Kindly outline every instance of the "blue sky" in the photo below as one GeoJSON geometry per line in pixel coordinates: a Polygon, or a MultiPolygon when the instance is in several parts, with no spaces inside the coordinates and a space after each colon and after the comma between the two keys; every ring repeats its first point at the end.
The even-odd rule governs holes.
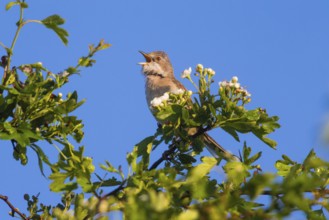
{"type": "MultiPolygon", "coordinates": [[[[185,68],[194,67],[199,63],[216,70],[215,82],[238,76],[240,82],[252,93],[252,101],[248,108],[264,107],[270,115],[279,115],[282,128],[270,136],[278,142],[278,149],[274,151],[255,138],[245,135],[241,136],[242,141],[247,140],[249,145],[256,151],[264,151],[260,163],[264,171],[274,171],[274,162],[284,154],[290,155],[292,159],[301,162],[313,147],[322,158],[328,158],[328,149],[320,144],[319,137],[323,120],[328,110],[329,90],[329,12],[329,2],[324,0],[312,1],[301,0],[235,1],[168,1],[110,1],[104,0],[92,1],[40,1],[32,0],[27,2],[30,7],[25,14],[25,19],[42,19],[52,14],[58,14],[67,20],[65,26],[70,35],[68,46],[64,46],[54,33],[37,24],[27,25],[22,31],[14,52],[13,65],[40,62],[54,72],[60,72],[68,66],[73,65],[80,56],[86,54],[88,44],[104,39],[113,45],[110,49],[101,52],[96,56],[97,62],[93,68],[84,70],[80,76],[73,76],[70,83],[60,92],[65,94],[70,91],[77,90],[80,98],[86,98],[87,102],[77,111],[77,115],[85,122],[85,138],[82,144],[86,146],[86,155],[92,156],[96,165],[108,160],[116,166],[123,165],[124,170],[128,172],[125,159],[126,153],[131,151],[134,145],[145,137],[153,134],[157,126],[146,105],[144,94],[144,80],[137,63],[144,60],[137,50],[147,51],[164,50],[170,56],[177,78],[185,68]]],[[[40,200],[53,205],[59,197],[47,192],[50,181],[41,176],[37,168],[36,158],[31,151],[29,164],[23,167],[12,158],[12,149],[9,143],[2,141],[0,154],[1,194],[8,195],[14,204],[24,211],[26,206],[23,200],[23,193],[36,194],[41,191],[40,200]]],[[[16,7],[6,13],[4,8],[7,1],[1,1],[0,6],[0,41],[9,46],[14,34],[18,11],[16,7]]],[[[243,143],[237,143],[221,130],[210,132],[222,145],[237,153],[243,143]]],[[[56,150],[51,146],[45,144],[44,149],[50,154],[57,155],[56,150]]],[[[9,211],[4,204],[0,204],[0,217],[9,211]]],[[[192,84],[180,79],[187,88],[192,89],[192,84]]],[[[6,53],[2,50],[0,55],[6,53]]]]}

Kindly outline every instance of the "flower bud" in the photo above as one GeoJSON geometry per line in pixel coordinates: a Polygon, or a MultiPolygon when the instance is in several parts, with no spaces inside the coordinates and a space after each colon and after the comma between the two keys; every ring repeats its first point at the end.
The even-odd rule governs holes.
{"type": "Polygon", "coordinates": [[[215,71],[213,69],[209,68],[207,71],[209,76],[214,76],[215,75],[215,71]]]}
{"type": "Polygon", "coordinates": [[[190,96],[194,93],[190,90],[188,90],[188,94],[187,92],[188,96],[190,96]]]}
{"type": "Polygon", "coordinates": [[[237,76],[233,76],[231,80],[232,83],[234,83],[238,82],[238,77],[237,76]]]}
{"type": "Polygon", "coordinates": [[[196,67],[196,72],[201,73],[203,72],[203,65],[202,64],[198,64],[196,67]]]}
{"type": "Polygon", "coordinates": [[[62,93],[58,93],[58,97],[61,98],[62,97],[62,93]]]}

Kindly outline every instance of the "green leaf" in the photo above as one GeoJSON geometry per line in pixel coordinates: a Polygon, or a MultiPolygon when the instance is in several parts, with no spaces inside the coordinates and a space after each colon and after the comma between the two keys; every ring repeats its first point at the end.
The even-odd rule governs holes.
{"type": "Polygon", "coordinates": [[[240,142],[239,136],[235,129],[234,129],[230,127],[222,127],[222,129],[232,136],[236,141],[240,142]]]}
{"type": "Polygon", "coordinates": [[[93,185],[90,180],[90,176],[88,175],[78,175],[77,178],[77,183],[81,186],[83,191],[86,192],[91,192],[93,189],[93,185]]]}
{"type": "Polygon", "coordinates": [[[184,164],[190,164],[196,162],[196,160],[193,156],[186,154],[179,154],[178,157],[181,163],[184,164]]]}
{"type": "Polygon", "coordinates": [[[217,160],[213,157],[203,157],[202,160],[203,163],[200,164],[193,168],[188,174],[187,182],[194,182],[199,180],[209,173],[212,168],[217,164],[217,160]]]}
{"type": "Polygon", "coordinates": [[[232,161],[228,162],[227,162],[224,167],[223,166],[225,172],[227,175],[229,181],[233,183],[235,187],[239,187],[245,180],[246,178],[250,176],[250,174],[248,171],[248,167],[244,164],[240,162],[232,161]]]}
{"type": "Polygon", "coordinates": [[[58,15],[54,14],[56,15],[52,15],[46,18],[41,21],[47,28],[51,29],[55,32],[65,45],[67,45],[68,41],[67,36],[68,38],[68,32],[64,29],[59,27],[59,26],[64,24],[65,22],[65,20],[58,15]]]}
{"type": "Polygon", "coordinates": [[[72,182],[66,183],[65,182],[66,178],[68,178],[68,175],[64,173],[54,173],[49,176],[49,180],[50,179],[54,181],[50,184],[50,190],[54,192],[67,191],[71,191],[77,188],[77,183],[72,182]]]}
{"type": "Polygon", "coordinates": [[[102,169],[111,173],[119,173],[119,171],[115,168],[114,167],[109,161],[105,161],[106,165],[101,164],[100,167],[102,169]]]}
{"type": "Polygon", "coordinates": [[[16,1],[17,2],[10,2],[6,4],[5,8],[7,11],[12,7],[15,5],[19,5],[20,3],[16,1]]]}
{"type": "Polygon", "coordinates": [[[112,178],[99,182],[95,182],[94,184],[107,187],[120,185],[122,182],[117,180],[115,177],[112,177],[112,178]]]}
{"type": "Polygon", "coordinates": [[[78,62],[78,64],[79,66],[90,67],[96,62],[95,60],[90,58],[91,57],[81,57],[78,62]]]}
{"type": "Polygon", "coordinates": [[[150,154],[151,153],[153,144],[154,136],[150,136],[144,139],[134,147],[137,147],[137,153],[138,157],[141,156],[142,156],[142,160],[144,168],[147,168],[148,164],[149,164],[150,154]]]}
{"type": "Polygon", "coordinates": [[[277,162],[276,160],[275,167],[278,171],[278,175],[283,176],[283,177],[287,176],[290,172],[292,165],[289,165],[285,163],[280,160],[278,160],[277,162]]]}
{"type": "Polygon", "coordinates": [[[257,153],[245,161],[246,162],[244,163],[249,165],[253,163],[261,157],[262,153],[263,152],[259,152],[257,153]]]}
{"type": "Polygon", "coordinates": [[[249,195],[251,199],[255,199],[258,195],[261,195],[265,188],[271,185],[273,180],[276,177],[274,176],[276,175],[264,173],[266,174],[259,174],[255,175],[249,179],[249,181],[242,187],[242,191],[248,195],[249,195]]]}

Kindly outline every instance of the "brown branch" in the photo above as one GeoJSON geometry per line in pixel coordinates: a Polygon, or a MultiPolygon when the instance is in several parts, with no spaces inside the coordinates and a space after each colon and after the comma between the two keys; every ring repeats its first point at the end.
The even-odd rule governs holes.
{"type": "Polygon", "coordinates": [[[4,201],[9,207],[11,210],[11,214],[13,218],[14,216],[14,214],[17,213],[21,218],[25,220],[29,220],[30,218],[25,216],[25,214],[21,213],[18,209],[14,207],[12,203],[8,200],[8,197],[0,194],[0,199],[4,201]]]}

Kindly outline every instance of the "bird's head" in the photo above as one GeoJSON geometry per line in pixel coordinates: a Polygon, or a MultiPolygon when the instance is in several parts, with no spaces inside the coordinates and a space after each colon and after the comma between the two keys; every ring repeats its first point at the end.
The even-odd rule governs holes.
{"type": "Polygon", "coordinates": [[[163,78],[166,77],[173,77],[173,68],[168,56],[165,52],[161,51],[156,51],[148,53],[143,52],[139,51],[144,57],[146,62],[142,62],[138,63],[142,66],[142,71],[146,77],[149,76],[158,76],[163,78]]]}

